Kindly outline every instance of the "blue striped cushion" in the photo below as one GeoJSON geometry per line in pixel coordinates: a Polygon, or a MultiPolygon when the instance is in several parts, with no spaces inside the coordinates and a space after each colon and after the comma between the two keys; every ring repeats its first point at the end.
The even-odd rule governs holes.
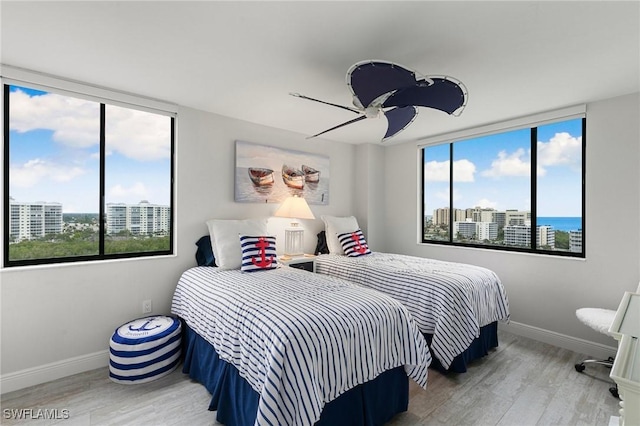
{"type": "Polygon", "coordinates": [[[180,362],[181,348],[181,325],[178,319],[166,316],[152,316],[135,320],[125,324],[116,329],[110,341],[110,354],[109,375],[111,380],[123,384],[145,383],[162,377],[172,372],[180,362]]]}
{"type": "Polygon", "coordinates": [[[362,232],[359,228],[357,231],[344,233],[338,235],[338,239],[346,255],[350,257],[356,257],[364,255],[371,254],[371,252],[367,244],[362,232]]]}
{"type": "Polygon", "coordinates": [[[250,236],[240,235],[240,241],[242,256],[241,271],[246,272],[251,272],[274,269],[277,267],[276,240],[275,236],[250,236]]]}

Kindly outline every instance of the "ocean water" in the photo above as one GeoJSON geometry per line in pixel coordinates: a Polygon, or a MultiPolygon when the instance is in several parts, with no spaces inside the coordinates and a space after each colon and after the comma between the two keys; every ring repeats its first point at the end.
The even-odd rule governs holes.
{"type": "Polygon", "coordinates": [[[582,222],[582,217],[537,217],[537,225],[548,225],[552,226],[554,230],[567,231],[583,229],[582,222]]]}

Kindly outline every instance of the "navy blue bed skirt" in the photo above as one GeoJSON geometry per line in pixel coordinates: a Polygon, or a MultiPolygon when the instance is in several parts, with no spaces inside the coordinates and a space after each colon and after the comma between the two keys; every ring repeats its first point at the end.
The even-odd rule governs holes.
{"type": "MultiPolygon", "coordinates": [[[[467,365],[472,361],[483,357],[487,355],[489,350],[498,346],[497,326],[497,322],[494,322],[480,328],[480,336],[473,341],[466,351],[457,356],[452,362],[449,368],[445,369],[435,355],[430,366],[430,367],[444,373],[463,373],[467,371],[467,365]]],[[[432,335],[425,333],[425,337],[429,346],[431,345],[432,335]]]]}
{"type": "MultiPolygon", "coordinates": [[[[216,420],[228,426],[242,426],[253,425],[256,417],[259,395],[240,375],[234,366],[220,359],[212,346],[183,322],[183,352],[184,356],[183,373],[188,374],[190,378],[203,384],[212,395],[209,410],[217,411],[216,420]]],[[[375,379],[360,385],[346,392],[336,399],[326,404],[316,425],[382,425],[399,413],[407,410],[409,395],[409,380],[402,366],[381,374],[375,379]]]]}

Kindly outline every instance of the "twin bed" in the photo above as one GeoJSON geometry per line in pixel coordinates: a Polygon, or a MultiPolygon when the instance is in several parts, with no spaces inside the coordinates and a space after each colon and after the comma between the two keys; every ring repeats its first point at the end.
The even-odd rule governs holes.
{"type": "Polygon", "coordinates": [[[213,396],[210,409],[217,410],[217,420],[228,425],[273,424],[289,425],[334,424],[382,424],[399,412],[406,410],[408,401],[408,376],[425,388],[427,383],[427,368],[431,360],[426,342],[405,307],[386,295],[342,280],[285,267],[254,273],[197,266],[185,272],[180,279],[175,292],[171,311],[186,323],[185,372],[206,386],[213,396]],[[346,422],[345,414],[353,417],[346,422]]]}
{"type": "Polygon", "coordinates": [[[326,230],[318,234],[316,272],[345,279],[365,287],[380,291],[403,303],[417,322],[429,344],[433,358],[432,367],[444,372],[466,373],[468,363],[486,355],[490,349],[498,346],[497,321],[508,321],[510,316],[508,298],[499,277],[489,269],[472,265],[390,253],[371,252],[355,217],[322,216],[326,230]],[[354,245],[361,249],[353,250],[354,245]]]}
{"type": "Polygon", "coordinates": [[[490,349],[497,346],[497,322],[509,320],[509,308],[505,290],[496,274],[491,270],[471,265],[396,254],[374,252],[369,255],[358,257],[330,254],[322,254],[315,260],[316,272],[345,279],[367,288],[371,288],[389,295],[406,306],[427,339],[434,359],[433,366],[442,371],[462,373],[466,371],[468,362],[486,355],[490,349]]]}
{"type": "Polygon", "coordinates": [[[481,352],[497,344],[495,321],[508,319],[508,304],[499,280],[490,271],[479,268],[469,275],[468,266],[457,264],[420,266],[420,275],[414,270],[423,259],[369,252],[366,256],[322,255],[316,259],[316,274],[277,265],[276,256],[264,257],[268,250],[266,221],[209,221],[210,239],[200,239],[197,257],[200,266],[187,270],[178,281],[172,304],[172,312],[184,322],[184,372],[204,385],[212,395],[209,409],[217,411],[217,420],[227,425],[273,424],[300,425],[383,424],[408,407],[408,378],[426,388],[428,368],[432,363],[452,372],[458,360],[468,361],[470,351],[480,343],[481,352]],[[430,283],[427,272],[440,278],[430,283]],[[480,275],[486,283],[475,282],[480,275]],[[211,254],[201,252],[211,247],[211,254]]]}

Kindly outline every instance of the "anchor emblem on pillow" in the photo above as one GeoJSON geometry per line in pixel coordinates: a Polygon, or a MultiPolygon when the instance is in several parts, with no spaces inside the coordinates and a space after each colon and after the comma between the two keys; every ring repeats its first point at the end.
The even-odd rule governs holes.
{"type": "Polygon", "coordinates": [[[251,258],[252,263],[256,266],[260,268],[268,268],[271,266],[273,259],[273,255],[269,258],[266,257],[266,250],[269,246],[269,242],[263,237],[259,237],[258,242],[255,243],[255,247],[259,249],[259,253],[258,253],[260,257],[255,257],[251,258]]]}
{"type": "Polygon", "coordinates": [[[357,253],[363,254],[367,251],[367,247],[365,242],[364,246],[361,242],[359,234],[357,232],[353,232],[351,235],[351,239],[354,240],[355,244],[354,251],[359,252],[357,253]]]}

